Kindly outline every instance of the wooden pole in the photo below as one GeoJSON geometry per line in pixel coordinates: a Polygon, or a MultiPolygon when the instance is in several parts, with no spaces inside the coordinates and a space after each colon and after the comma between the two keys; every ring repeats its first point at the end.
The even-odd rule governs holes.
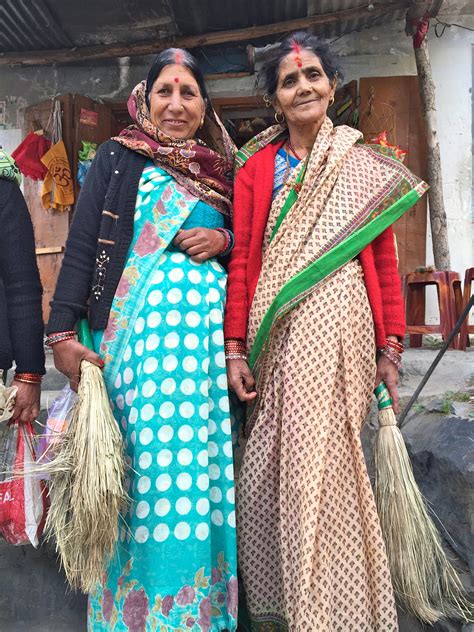
{"type": "Polygon", "coordinates": [[[150,41],[111,45],[99,45],[66,49],[35,51],[9,52],[0,54],[0,66],[12,65],[25,66],[50,65],[56,63],[64,64],[74,62],[82,62],[94,59],[114,58],[128,56],[139,56],[154,54],[168,47],[178,47],[190,49],[202,46],[206,46],[224,43],[244,41],[323,25],[332,24],[342,21],[376,17],[405,8],[407,4],[406,0],[400,0],[392,2],[374,2],[371,9],[366,5],[331,13],[316,15],[270,24],[238,29],[165,39],[154,39],[150,41]]]}
{"type": "Polygon", "coordinates": [[[427,177],[430,188],[428,193],[429,199],[430,220],[435,267],[439,270],[450,271],[450,258],[447,227],[447,221],[445,209],[442,184],[441,159],[436,120],[436,110],[435,87],[433,80],[426,36],[420,46],[414,50],[418,75],[422,110],[425,122],[427,145],[427,177]]]}

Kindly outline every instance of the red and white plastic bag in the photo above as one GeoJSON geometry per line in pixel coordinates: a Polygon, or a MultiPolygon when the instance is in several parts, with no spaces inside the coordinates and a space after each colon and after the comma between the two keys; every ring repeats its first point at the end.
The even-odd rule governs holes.
{"type": "Polygon", "coordinates": [[[0,534],[10,543],[14,545],[23,545],[31,543],[34,547],[38,546],[43,531],[47,507],[47,494],[45,484],[37,475],[31,471],[35,465],[35,461],[33,444],[34,434],[32,426],[28,423],[11,422],[7,424],[0,424],[0,534]]]}

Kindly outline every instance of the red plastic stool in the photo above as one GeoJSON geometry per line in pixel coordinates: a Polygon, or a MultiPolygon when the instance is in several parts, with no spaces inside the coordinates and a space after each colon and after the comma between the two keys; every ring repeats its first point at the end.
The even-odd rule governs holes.
{"type": "MultiPolygon", "coordinates": [[[[472,284],[474,280],[474,268],[470,268],[465,271],[463,294],[462,299],[462,305],[458,313],[458,318],[469,301],[472,293],[472,284]]],[[[465,351],[467,346],[470,346],[469,337],[469,333],[474,334],[474,325],[469,325],[469,315],[462,325],[460,331],[458,344],[458,348],[465,351]]]]}
{"type": "MultiPolygon", "coordinates": [[[[445,341],[447,339],[455,323],[456,309],[455,293],[456,289],[456,283],[460,285],[459,274],[455,272],[434,271],[432,272],[416,272],[404,276],[403,281],[406,308],[407,330],[410,340],[410,347],[420,347],[422,343],[422,335],[432,333],[440,333],[445,341]],[[435,285],[437,290],[438,303],[440,318],[439,324],[431,325],[425,323],[426,287],[430,285],[435,285]]],[[[454,340],[451,347],[455,348],[454,340]]]]}

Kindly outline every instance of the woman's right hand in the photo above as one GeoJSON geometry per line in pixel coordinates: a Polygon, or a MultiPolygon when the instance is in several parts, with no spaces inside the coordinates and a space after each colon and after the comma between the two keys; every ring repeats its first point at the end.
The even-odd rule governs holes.
{"type": "Polygon", "coordinates": [[[80,379],[80,368],[82,360],[86,360],[102,369],[104,365],[104,363],[98,354],[91,350],[74,339],[69,339],[52,345],[55,367],[69,379],[71,389],[77,392],[78,386],[80,379]]]}
{"type": "Polygon", "coordinates": [[[231,359],[227,361],[227,373],[229,386],[235,393],[238,396],[239,400],[244,402],[253,400],[257,395],[255,388],[256,383],[254,378],[246,361],[242,359],[231,359]]]}

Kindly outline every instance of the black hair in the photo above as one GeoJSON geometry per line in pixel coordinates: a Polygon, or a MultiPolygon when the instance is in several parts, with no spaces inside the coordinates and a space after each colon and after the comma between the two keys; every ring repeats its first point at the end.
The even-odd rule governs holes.
{"type": "Polygon", "coordinates": [[[154,60],[147,77],[146,82],[146,89],[145,96],[148,107],[150,106],[149,97],[153,85],[165,66],[169,65],[176,64],[178,59],[180,64],[187,68],[192,74],[198,84],[201,95],[205,101],[207,107],[209,103],[209,98],[206,87],[203,74],[196,59],[192,54],[185,50],[180,48],[167,48],[158,54],[154,60]]]}
{"type": "Polygon", "coordinates": [[[325,73],[331,82],[342,78],[342,72],[340,64],[339,57],[330,49],[328,45],[317,37],[306,31],[298,31],[289,35],[276,47],[271,57],[263,63],[262,68],[259,73],[259,82],[270,99],[274,100],[278,83],[278,77],[280,65],[283,59],[290,53],[295,51],[295,45],[313,52],[320,60],[325,73]]]}

